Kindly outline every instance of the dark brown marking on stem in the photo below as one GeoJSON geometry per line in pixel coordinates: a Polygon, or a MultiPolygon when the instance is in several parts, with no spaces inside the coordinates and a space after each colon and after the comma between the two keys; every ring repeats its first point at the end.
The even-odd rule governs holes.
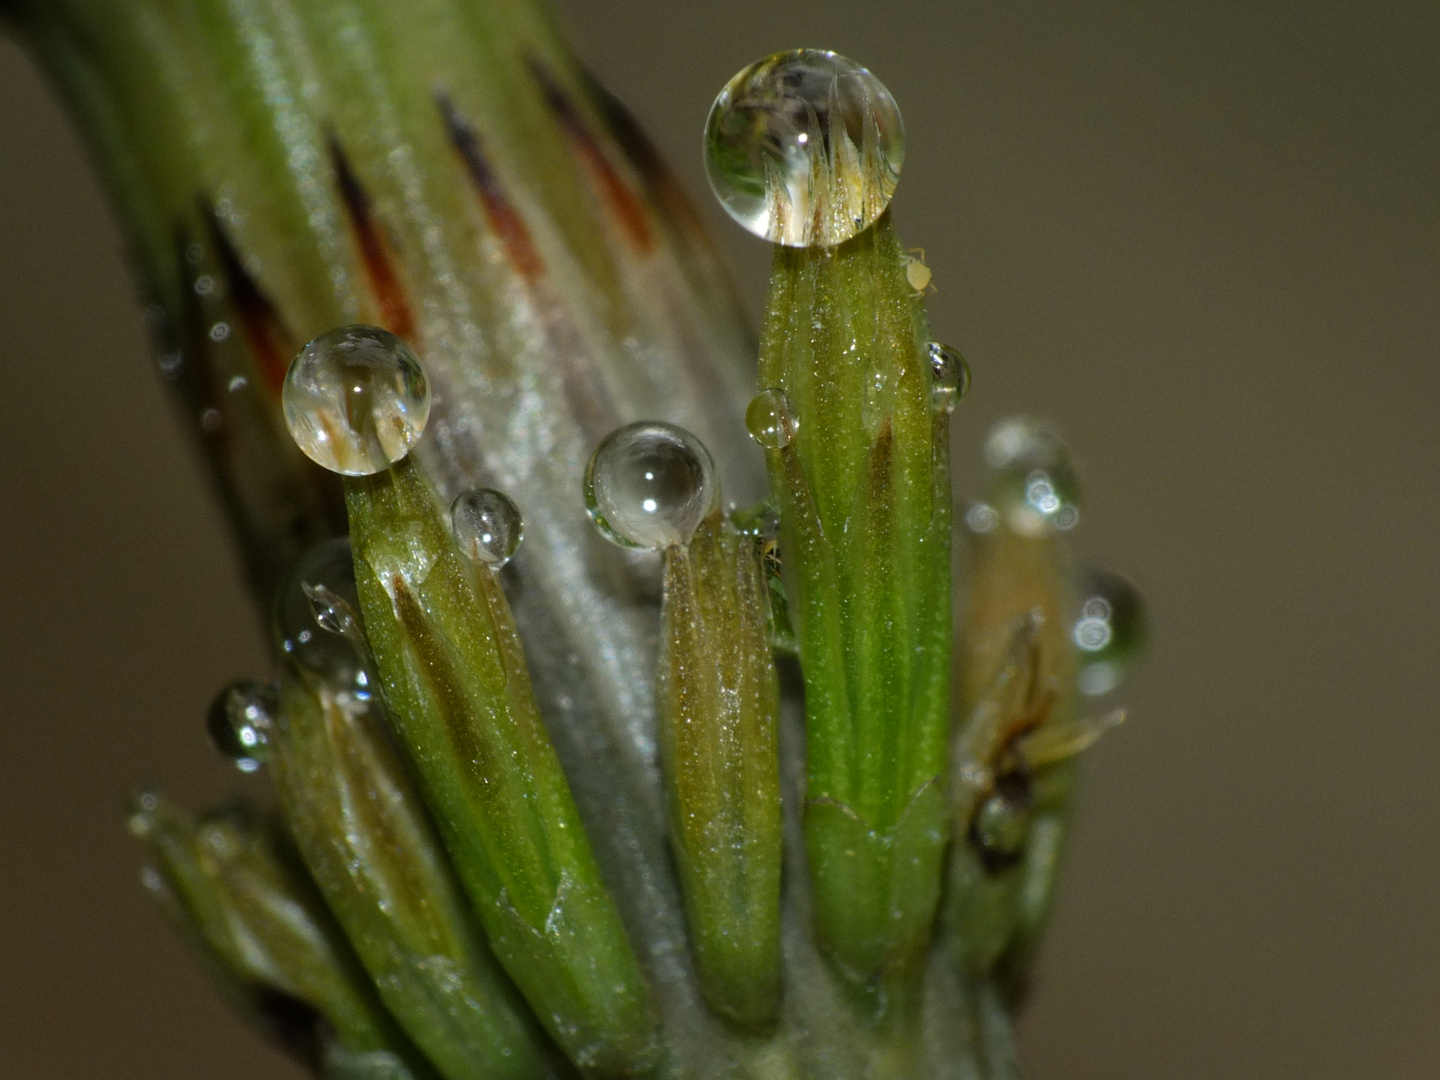
{"type": "Polygon", "coordinates": [[[338,189],[348,217],[381,325],[413,344],[415,326],[412,308],[399,276],[393,247],[374,213],[371,200],[354,171],[337,136],[332,131],[327,138],[328,149],[338,189]]]}
{"type": "Polygon", "coordinates": [[[485,155],[479,134],[460,114],[450,98],[442,93],[436,95],[436,103],[440,111],[451,143],[460,157],[479,195],[487,222],[500,240],[512,264],[527,284],[533,285],[543,277],[545,271],[544,262],[522,217],[507,196],[501,183],[485,155]]]}
{"type": "Polygon", "coordinates": [[[202,200],[201,212],[206,223],[227,288],[228,295],[261,381],[274,400],[278,400],[289,365],[299,346],[283,322],[277,308],[250,272],[210,204],[202,200]]]}
{"type": "Polygon", "coordinates": [[[621,226],[622,231],[642,254],[648,254],[655,246],[655,237],[644,203],[609,159],[591,129],[570,98],[539,61],[532,56],[526,62],[541,88],[548,106],[559,122],[583,168],[605,204],[611,209],[621,226]]]}

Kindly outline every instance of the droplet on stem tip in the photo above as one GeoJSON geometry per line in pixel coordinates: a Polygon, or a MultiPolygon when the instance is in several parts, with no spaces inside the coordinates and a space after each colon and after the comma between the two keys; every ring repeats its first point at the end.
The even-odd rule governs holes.
{"type": "Polygon", "coordinates": [[[282,395],[283,412],[292,437],[305,454],[324,468],[345,475],[358,476],[379,473],[404,458],[422,435],[429,415],[430,393],[425,374],[413,352],[400,338],[378,327],[355,325],[334,329],[309,342],[294,359],[286,375],[282,395]]]}
{"type": "Polygon", "coordinates": [[[590,459],[585,478],[585,500],[590,517],[603,535],[622,547],[660,549],[686,543],[707,515],[719,506],[719,492],[713,462],[706,448],[694,435],[672,424],[644,421],[618,429],[604,439],[590,459]]]}
{"type": "Polygon", "coordinates": [[[707,119],[704,140],[707,175],[715,195],[732,218],[755,235],[789,247],[829,247],[844,242],[872,224],[889,205],[904,159],[904,131],[899,109],[886,87],[862,66],[832,51],[800,49],[775,54],[743,69],[720,92],[707,119]]]}

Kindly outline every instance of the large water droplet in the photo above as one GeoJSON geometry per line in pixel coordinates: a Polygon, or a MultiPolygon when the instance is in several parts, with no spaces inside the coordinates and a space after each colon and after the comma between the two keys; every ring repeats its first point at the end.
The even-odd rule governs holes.
{"type": "Polygon", "coordinates": [[[606,537],[621,546],[656,549],[687,543],[703,519],[718,506],[719,494],[711,456],[697,438],[680,427],[658,422],[637,422],[614,431],[602,441],[589,462],[585,478],[586,506],[593,521],[606,537]]]}
{"type": "Polygon", "coordinates": [[[349,540],[341,536],[315,545],[295,563],[277,595],[273,625],[283,654],[304,674],[336,695],[338,701],[365,701],[371,697],[372,689],[359,627],[354,625],[360,609],[349,540]]]}
{"type": "Polygon", "coordinates": [[[282,397],[284,415],[292,437],[306,455],[328,470],[351,476],[376,474],[403,459],[423,433],[429,414],[430,397],[427,379],[416,357],[401,339],[382,329],[361,324],[335,329],[309,342],[294,359],[285,378],[282,397]]]}
{"type": "Polygon", "coordinates": [[[707,172],[711,187],[728,213],[748,231],[773,242],[793,247],[832,246],[849,239],[878,219],[892,198],[904,158],[904,132],[899,110],[888,90],[867,69],[836,53],[811,48],[775,54],[743,69],[720,91],[707,120],[704,141],[707,172]]]}
{"type": "Polygon", "coordinates": [[[1133,583],[1123,576],[1102,570],[1090,570],[1081,582],[1079,615],[1072,629],[1072,640],[1076,647],[1079,664],[1078,686],[1082,693],[1089,695],[1104,694],[1117,687],[1144,645],[1148,622],[1142,597],[1133,583]]]}
{"type": "Polygon", "coordinates": [[[271,743],[279,712],[278,694],[272,685],[249,680],[240,680],[223,690],[212,703],[207,716],[207,730],[215,746],[243,772],[254,772],[271,756],[271,743]]]}
{"type": "Polygon", "coordinates": [[[784,391],[778,388],[772,388],[761,391],[750,403],[745,414],[746,426],[751,436],[766,450],[778,451],[790,445],[794,438],[797,426],[784,391]]]}
{"type": "Polygon", "coordinates": [[[1026,417],[1014,417],[1000,422],[992,430],[985,445],[985,458],[992,471],[991,489],[987,498],[1013,530],[1025,536],[1040,536],[1052,530],[1069,531],[1079,520],[1078,486],[1068,449],[1056,433],[1047,425],[1026,417]]]}
{"type": "Polygon", "coordinates": [[[971,375],[968,363],[956,349],[932,340],[926,347],[932,374],[931,400],[936,408],[947,413],[952,412],[958,403],[969,391],[971,375]]]}
{"type": "Polygon", "coordinates": [[[461,549],[471,558],[497,569],[502,568],[514,554],[523,538],[523,521],[519,509],[509,497],[497,490],[483,488],[462,492],[451,505],[452,530],[461,549]]]}

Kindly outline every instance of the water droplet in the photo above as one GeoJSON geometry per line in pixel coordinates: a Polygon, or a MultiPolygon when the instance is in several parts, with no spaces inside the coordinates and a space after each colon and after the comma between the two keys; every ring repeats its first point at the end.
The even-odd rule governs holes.
{"type": "Polygon", "coordinates": [[[497,570],[503,567],[514,554],[523,538],[523,520],[518,508],[508,496],[497,490],[482,488],[464,492],[455,499],[451,507],[451,519],[454,536],[466,555],[497,570]]]}
{"type": "Polygon", "coordinates": [[[778,451],[790,445],[794,438],[797,428],[797,423],[790,410],[788,400],[783,390],[775,387],[761,391],[750,403],[745,414],[745,422],[750,435],[766,450],[778,451]]]}
{"type": "Polygon", "coordinates": [[[718,506],[719,494],[711,456],[697,438],[680,427],[658,422],[637,422],[614,431],[602,441],[589,462],[585,478],[585,498],[590,517],[605,536],[621,546],[654,549],[686,543],[704,518],[718,506]]]}
{"type": "Polygon", "coordinates": [[[1075,527],[1079,520],[1078,485],[1067,447],[1051,427],[1026,417],[1016,417],[1002,421],[993,428],[986,442],[985,458],[992,471],[991,491],[987,501],[999,511],[1008,525],[1020,535],[1035,537],[1053,530],[1067,531],[1075,527]]]}
{"type": "Polygon", "coordinates": [[[320,627],[330,633],[348,636],[359,631],[359,617],[348,601],[325,585],[302,582],[301,586],[310,602],[313,616],[320,627]]]}
{"type": "Polygon", "coordinates": [[[838,54],[822,50],[802,49],[776,54],[743,69],[720,91],[707,120],[704,140],[707,173],[713,191],[729,214],[752,234],[791,247],[832,246],[849,239],[877,220],[892,198],[904,158],[904,132],[899,110],[888,90],[868,70],[838,54]]]}
{"type": "Polygon", "coordinates": [[[975,809],[969,828],[969,839],[987,868],[993,872],[1013,865],[1021,856],[1029,831],[1034,795],[1030,772],[1018,755],[1008,755],[1004,767],[998,771],[990,790],[975,809]]]}
{"type": "Polygon", "coordinates": [[[143,789],[135,794],[130,803],[127,816],[127,826],[133,836],[143,839],[151,835],[158,824],[161,802],[158,793],[150,789],[143,789]]]}
{"type": "Polygon", "coordinates": [[[988,504],[983,502],[976,502],[969,506],[965,514],[965,523],[968,529],[974,533],[983,535],[993,532],[999,523],[999,516],[996,510],[988,504]]]}
{"type": "Polygon", "coordinates": [[[344,537],[324,541],[307,551],[294,565],[277,595],[274,617],[274,630],[284,656],[303,674],[332,691],[340,702],[369,700],[372,691],[360,629],[354,624],[360,609],[349,540],[344,537]]]}
{"type": "Polygon", "coordinates": [[[279,712],[278,693],[272,685],[243,679],[232,684],[215,697],[207,715],[207,730],[214,745],[243,772],[254,772],[271,756],[271,743],[279,712]]]}
{"type": "Polygon", "coordinates": [[[1079,615],[1072,629],[1072,639],[1076,647],[1079,664],[1078,686],[1082,693],[1093,696],[1107,693],[1118,686],[1136,657],[1143,648],[1147,630],[1147,619],[1143,600],[1136,586],[1123,576],[1102,570],[1090,570],[1081,582],[1079,615]]]}
{"type": "Polygon", "coordinates": [[[962,355],[951,347],[938,342],[928,342],[927,349],[933,378],[932,391],[932,402],[936,408],[947,413],[952,412],[958,403],[969,391],[971,376],[969,365],[962,355]]]}
{"type": "Polygon", "coordinates": [[[430,409],[429,387],[423,370],[408,346],[395,335],[375,327],[356,325],[335,329],[309,342],[294,359],[285,378],[282,400],[286,422],[295,441],[307,456],[330,471],[352,476],[376,474],[403,459],[423,433],[430,409]]]}

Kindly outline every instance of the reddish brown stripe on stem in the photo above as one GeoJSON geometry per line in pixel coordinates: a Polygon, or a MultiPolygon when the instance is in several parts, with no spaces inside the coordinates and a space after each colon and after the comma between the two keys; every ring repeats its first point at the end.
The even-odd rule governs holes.
{"type": "Polygon", "coordinates": [[[396,269],[391,247],[375,219],[369,197],[358,180],[336,136],[332,132],[328,138],[328,147],[339,190],[359,249],[367,280],[374,298],[381,325],[398,336],[408,340],[413,338],[414,324],[412,310],[396,269]]]}
{"type": "Polygon", "coordinates": [[[283,323],[275,306],[247,269],[220,222],[208,204],[202,202],[202,210],[226,284],[228,294],[261,380],[273,397],[278,399],[291,360],[298,349],[298,345],[283,323]]]}
{"type": "Polygon", "coordinates": [[[712,242],[694,206],[676,176],[625,105],[611,93],[588,71],[583,71],[586,88],[599,111],[611,136],[644,182],[652,198],[673,221],[686,232],[688,238],[712,248],[712,242]]]}
{"type": "Polygon", "coordinates": [[[442,93],[435,96],[450,140],[460,157],[479,195],[487,221],[502,243],[511,262],[528,284],[535,284],[544,275],[544,263],[522,218],[509,199],[483,152],[479,135],[459,113],[451,100],[442,93]]]}
{"type": "Polygon", "coordinates": [[[560,123],[587,174],[619,221],[623,230],[642,253],[648,253],[654,246],[655,240],[644,204],[610,161],[571,100],[533,56],[528,62],[532,73],[541,87],[548,105],[560,123]]]}

